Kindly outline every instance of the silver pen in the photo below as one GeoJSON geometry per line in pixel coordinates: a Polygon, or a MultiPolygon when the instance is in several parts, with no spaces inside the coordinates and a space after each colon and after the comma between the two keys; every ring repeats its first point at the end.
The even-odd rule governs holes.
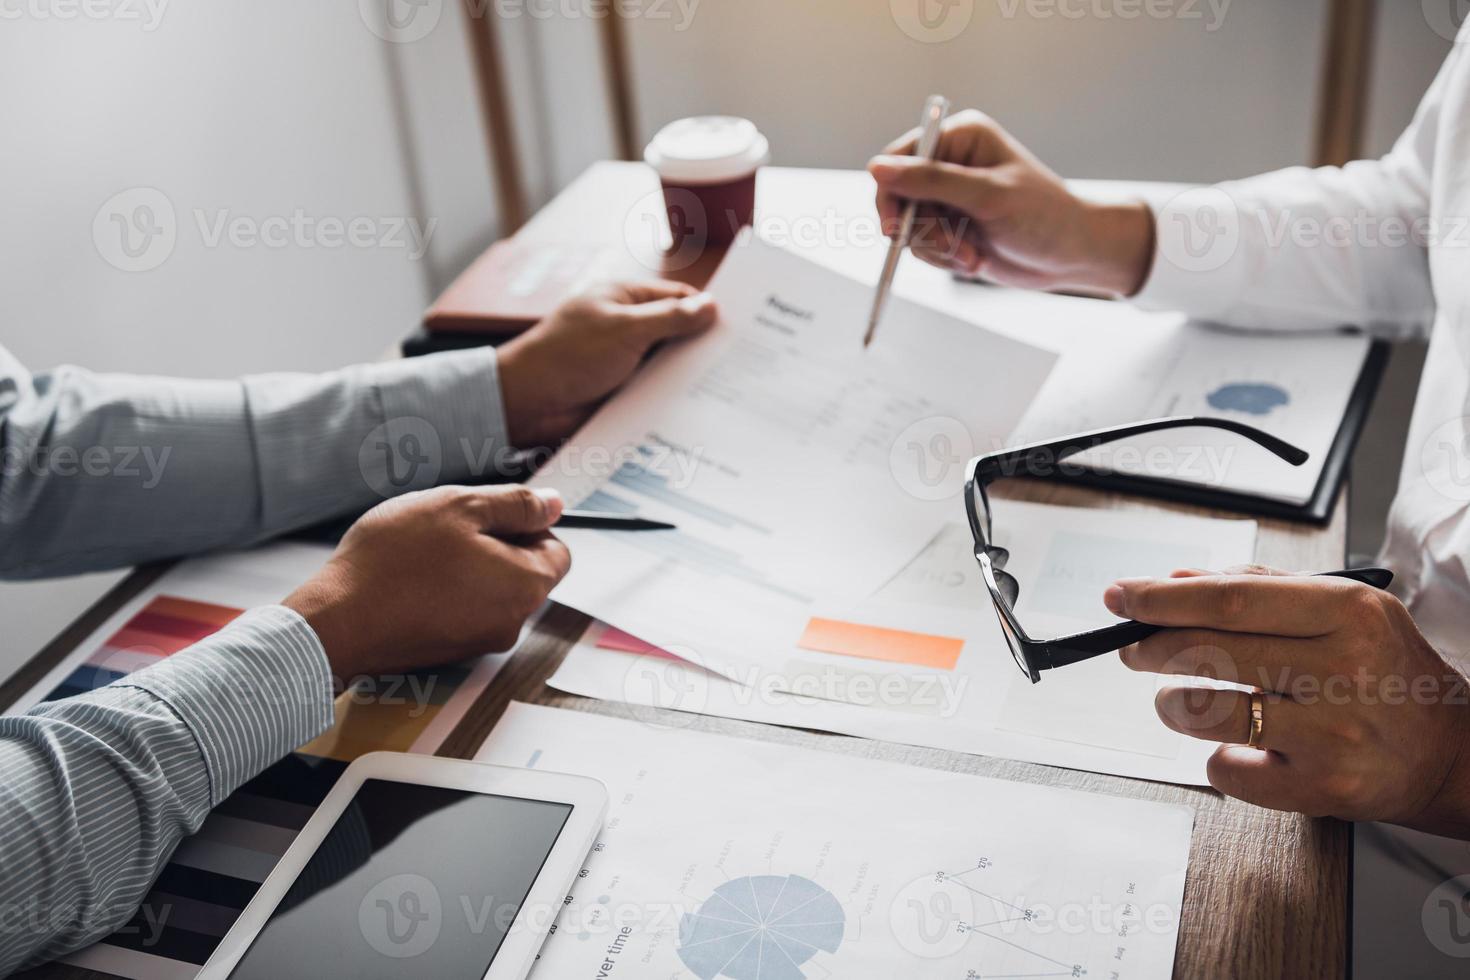
{"type": "MultiPolygon", "coordinates": [[[[871,344],[889,296],[900,257],[909,246],[918,207],[918,200],[910,200],[904,210],[898,235],[892,240],[878,284],[871,316],[864,339],[864,348],[871,344]]],[[[926,101],[921,122],[922,131],[916,150],[916,157],[931,161],[937,153],[943,124],[950,107],[949,99],[935,94],[926,101]]]]}

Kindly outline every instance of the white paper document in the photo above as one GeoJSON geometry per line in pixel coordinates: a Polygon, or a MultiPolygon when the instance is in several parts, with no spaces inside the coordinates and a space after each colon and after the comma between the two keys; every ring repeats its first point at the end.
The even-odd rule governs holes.
{"type": "Polygon", "coordinates": [[[607,785],[612,802],[605,828],[531,976],[575,980],[659,977],[674,980],[859,980],[1066,977],[1162,980],[1172,973],[1193,820],[1192,809],[951,773],[806,749],[653,726],[558,709],[512,704],[476,758],[484,762],[593,776],[607,785]]]}
{"type": "MultiPolygon", "coordinates": [[[[1020,673],[1008,651],[977,570],[968,527],[953,523],[872,599],[838,615],[860,627],[867,615],[912,633],[880,634],[884,648],[850,655],[803,649],[772,657],[729,680],[597,624],[581,639],[548,683],[569,694],[832,732],[1181,784],[1206,785],[1205,765],[1214,745],[1174,733],[1159,721],[1152,702],[1161,678],[1128,670],[1114,654],[1044,673],[1036,686],[1020,673]],[[952,661],[930,656],[942,639],[959,644],[952,661]]],[[[1167,574],[1180,567],[1222,568],[1252,560],[1256,524],[1155,513],[1068,508],[995,500],[997,542],[1012,552],[1007,568],[1022,586],[1016,614],[1031,635],[1042,640],[1116,622],[1101,604],[1102,591],[1118,577],[1167,574]]]]}
{"type": "Polygon", "coordinates": [[[1254,426],[1309,452],[1309,461],[1300,467],[1291,466],[1243,437],[1217,430],[1189,428],[1166,431],[1115,443],[1073,458],[1101,470],[1229,490],[1295,505],[1311,500],[1372,342],[1360,335],[1328,334],[1265,337],[1137,314],[1140,323],[1126,347],[1127,356],[1112,363],[1078,358],[1053,380],[1061,387],[1040,397],[1015,434],[1018,444],[1151,418],[1194,415],[1228,419],[1254,426]]]}
{"type": "MultiPolygon", "coordinates": [[[[1058,351],[1062,357],[1015,433],[1017,442],[1058,437],[1089,429],[1175,414],[1221,416],[1257,426],[1310,452],[1312,459],[1294,468],[1234,435],[1189,429],[1118,445],[1109,453],[1084,457],[1087,462],[1136,474],[1236,491],[1299,505],[1310,499],[1369,351],[1371,339],[1353,334],[1242,332],[1187,321],[1183,314],[1146,312],[1127,304],[961,282],[927,263],[905,260],[899,267],[893,291],[969,322],[1058,351]]],[[[867,173],[830,171],[818,183],[803,183],[801,199],[780,199],[778,211],[796,227],[849,211],[851,200],[871,196],[873,185],[867,173]]],[[[871,284],[883,265],[886,240],[874,235],[869,241],[804,241],[802,255],[871,284]]],[[[1141,196],[1162,205],[1185,186],[1075,181],[1086,197],[1134,201],[1141,196]]]]}
{"type": "Polygon", "coordinates": [[[908,302],[894,301],[875,345],[865,350],[861,343],[872,294],[859,283],[756,239],[733,249],[709,289],[721,304],[722,320],[710,333],[662,352],[537,474],[534,485],[555,487],[579,509],[638,514],[675,523],[679,530],[638,534],[570,529],[562,534],[575,557],[572,571],[553,598],[720,669],[794,646],[819,604],[866,597],[916,554],[952,514],[965,463],[958,446],[1003,444],[1054,364],[1056,355],[908,302]],[[933,447],[953,447],[935,467],[933,447]]]}

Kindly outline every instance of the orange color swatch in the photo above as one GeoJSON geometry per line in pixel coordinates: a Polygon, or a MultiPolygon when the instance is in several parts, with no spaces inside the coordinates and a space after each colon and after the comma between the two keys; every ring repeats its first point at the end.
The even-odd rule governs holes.
{"type": "Polygon", "coordinates": [[[809,621],[798,644],[801,648],[814,651],[935,669],[953,670],[965,645],[963,639],[931,635],[821,618],[814,618],[809,621]]]}

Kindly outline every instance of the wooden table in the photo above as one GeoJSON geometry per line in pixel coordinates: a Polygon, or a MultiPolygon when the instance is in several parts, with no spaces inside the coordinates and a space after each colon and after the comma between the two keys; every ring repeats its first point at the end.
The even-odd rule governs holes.
{"type": "MultiPolygon", "coordinates": [[[[683,727],[939,769],[1187,805],[1197,810],[1175,970],[1176,978],[1251,980],[1274,978],[1342,977],[1346,975],[1350,828],[1347,824],[1261,810],[1208,791],[1019,762],[701,716],[696,718],[639,707],[639,718],[664,716],[683,727]]],[[[561,694],[544,684],[588,623],[587,616],[555,606],[519,653],[504,668],[439,750],[442,756],[471,758],[511,700],[612,715],[627,715],[627,707],[561,694]]],[[[523,233],[551,241],[606,234],[613,242],[623,219],[652,186],[640,166],[600,163],[532,221],[523,233]]],[[[1332,523],[1322,528],[1261,520],[1255,560],[1291,569],[1339,568],[1345,557],[1346,500],[1340,500],[1332,523]]],[[[165,565],[141,568],[101,600],[0,687],[0,707],[12,703],[125,603],[162,575],[165,565]]],[[[1210,515],[1209,511],[1036,482],[1009,481],[996,487],[1001,497],[1065,505],[1210,515]]],[[[806,202],[823,193],[811,172],[771,170],[762,177],[762,201],[806,202]]],[[[55,965],[33,973],[44,977],[96,977],[89,971],[55,965]]],[[[683,270],[697,280],[701,270],[683,270]]]]}

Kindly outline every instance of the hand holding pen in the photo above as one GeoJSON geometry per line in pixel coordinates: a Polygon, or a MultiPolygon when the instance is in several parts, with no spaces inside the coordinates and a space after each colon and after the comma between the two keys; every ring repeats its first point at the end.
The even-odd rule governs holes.
{"type": "MultiPolygon", "coordinates": [[[[900,228],[891,242],[875,294],[873,306],[863,343],[865,348],[871,345],[886,305],[900,257],[910,244],[920,200],[914,198],[909,200],[903,211],[900,228]]],[[[949,101],[943,96],[933,95],[926,102],[921,123],[922,131],[917,148],[917,157],[931,162],[937,153],[944,120],[949,111],[949,101]]]]}

